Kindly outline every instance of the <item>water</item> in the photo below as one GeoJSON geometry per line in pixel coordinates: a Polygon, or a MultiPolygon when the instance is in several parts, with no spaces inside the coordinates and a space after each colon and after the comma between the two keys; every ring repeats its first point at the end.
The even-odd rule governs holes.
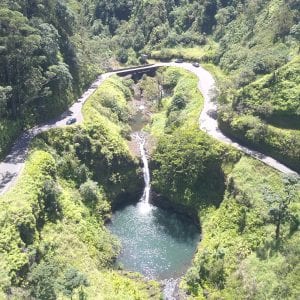
{"type": "Polygon", "coordinates": [[[122,250],[116,262],[120,264],[127,270],[139,272],[149,278],[159,280],[179,277],[185,272],[190,264],[199,240],[199,233],[197,227],[192,224],[185,218],[175,213],[171,213],[149,204],[150,209],[145,212],[143,201],[133,205],[129,205],[115,212],[112,222],[109,226],[111,232],[118,236],[122,244],[122,250]]]}
{"type": "Polygon", "coordinates": [[[144,111],[145,107],[143,106],[141,106],[136,113],[135,113],[130,122],[130,127],[131,125],[132,132],[140,132],[147,122],[144,111]]]}
{"type": "Polygon", "coordinates": [[[143,171],[145,184],[145,188],[142,197],[138,203],[129,205],[120,209],[115,212],[109,225],[111,232],[118,236],[122,244],[122,250],[117,260],[126,270],[135,271],[139,272],[149,278],[160,280],[180,277],[187,269],[190,264],[199,240],[199,230],[189,219],[179,214],[158,208],[149,203],[151,194],[150,175],[145,147],[145,138],[140,132],[136,137],[139,144],[142,161],[144,166],[143,171]]]}
{"type": "Polygon", "coordinates": [[[143,164],[143,174],[145,186],[144,189],[143,194],[140,200],[141,203],[140,206],[143,212],[145,213],[151,210],[151,207],[149,202],[150,200],[150,191],[151,187],[150,178],[150,173],[147,156],[146,154],[145,147],[146,140],[145,136],[141,133],[136,133],[136,139],[138,140],[140,151],[141,156],[143,164]]]}

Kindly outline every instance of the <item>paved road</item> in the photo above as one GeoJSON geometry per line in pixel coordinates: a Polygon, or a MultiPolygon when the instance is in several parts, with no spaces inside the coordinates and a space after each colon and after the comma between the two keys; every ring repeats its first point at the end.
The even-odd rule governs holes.
{"type": "MultiPolygon", "coordinates": [[[[58,118],[48,123],[33,128],[23,133],[21,137],[17,139],[10,152],[3,162],[0,163],[0,195],[4,193],[14,184],[24,165],[28,150],[30,141],[38,134],[47,130],[59,127],[66,126],[66,122],[70,117],[74,117],[77,119],[77,123],[81,123],[84,120],[81,112],[82,107],[85,102],[95,91],[102,83],[107,78],[114,73],[107,73],[98,77],[98,78],[84,94],[64,113],[58,118]]],[[[210,112],[217,112],[217,105],[212,100],[212,92],[215,88],[216,84],[214,79],[210,73],[201,67],[197,68],[188,63],[177,64],[175,63],[159,63],[154,65],[154,67],[165,66],[178,66],[190,71],[197,75],[199,82],[198,86],[204,97],[204,107],[199,119],[199,123],[200,129],[206,132],[213,137],[222,142],[229,144],[253,157],[282,172],[288,174],[298,174],[272,158],[261,153],[250,149],[239,144],[227,137],[219,130],[217,121],[210,112]]]]}
{"type": "MultiPolygon", "coordinates": [[[[283,173],[288,174],[292,174],[297,175],[297,173],[281,163],[271,157],[257,151],[248,148],[239,144],[223,134],[218,127],[218,124],[215,116],[217,115],[217,104],[213,100],[213,94],[216,88],[216,84],[214,79],[212,75],[202,67],[197,68],[193,66],[189,63],[184,63],[179,65],[195,74],[196,74],[199,79],[198,87],[204,97],[204,107],[200,115],[199,122],[200,129],[204,131],[216,139],[220,141],[231,145],[236,148],[253,157],[259,160],[283,173]]],[[[169,64],[164,65],[174,65],[174,63],[169,64]]]]}
{"type": "Polygon", "coordinates": [[[17,140],[13,146],[9,154],[0,165],[0,195],[5,193],[16,181],[18,176],[21,172],[23,168],[25,162],[29,147],[29,143],[36,135],[40,133],[54,128],[66,126],[66,121],[72,117],[77,119],[76,123],[80,123],[84,120],[81,111],[82,107],[84,103],[95,91],[99,87],[103,81],[111,75],[111,73],[107,73],[98,77],[98,78],[84,94],[65,112],[61,116],[56,119],[49,122],[49,123],[40,125],[33,128],[23,133],[17,140]]]}

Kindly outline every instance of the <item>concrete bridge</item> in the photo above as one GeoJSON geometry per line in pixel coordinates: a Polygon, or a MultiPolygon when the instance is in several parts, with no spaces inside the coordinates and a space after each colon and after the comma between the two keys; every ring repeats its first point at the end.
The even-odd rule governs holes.
{"type": "Polygon", "coordinates": [[[147,65],[144,65],[132,68],[133,67],[114,70],[110,73],[114,73],[120,76],[124,77],[128,75],[132,75],[133,77],[133,79],[138,79],[143,76],[142,75],[146,74],[150,76],[155,76],[155,73],[157,69],[162,65],[159,64],[151,64],[147,65]]]}

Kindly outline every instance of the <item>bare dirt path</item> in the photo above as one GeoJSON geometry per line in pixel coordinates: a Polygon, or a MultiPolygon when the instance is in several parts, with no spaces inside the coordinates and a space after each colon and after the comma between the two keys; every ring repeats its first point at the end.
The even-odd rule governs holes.
{"type": "MultiPolygon", "coordinates": [[[[82,107],[85,102],[95,91],[102,83],[106,79],[114,73],[107,73],[100,76],[82,96],[64,113],[58,118],[48,123],[33,128],[25,132],[17,139],[10,152],[7,156],[4,161],[0,163],[0,195],[5,193],[16,181],[23,168],[29,148],[29,143],[37,134],[54,128],[66,126],[66,122],[69,118],[73,117],[77,119],[77,124],[83,122],[83,117],[81,111],[82,107]]],[[[237,143],[226,136],[219,130],[217,120],[213,118],[211,112],[217,110],[217,105],[213,102],[213,98],[211,92],[215,89],[216,85],[215,81],[212,75],[202,67],[197,68],[188,63],[177,64],[175,63],[160,63],[153,65],[153,67],[166,66],[175,66],[183,68],[194,73],[199,79],[198,87],[204,97],[204,106],[199,119],[199,128],[204,131],[214,138],[220,141],[231,145],[236,148],[274,168],[281,172],[288,174],[297,174],[297,173],[271,157],[250,149],[237,143]]],[[[149,69],[148,65],[145,69],[149,69]]],[[[144,69],[139,67],[139,70],[144,69]]],[[[134,71],[136,68],[132,68],[134,71]]]]}

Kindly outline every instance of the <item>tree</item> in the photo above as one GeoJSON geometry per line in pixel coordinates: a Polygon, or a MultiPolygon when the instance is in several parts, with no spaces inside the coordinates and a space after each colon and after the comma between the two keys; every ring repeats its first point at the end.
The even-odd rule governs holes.
{"type": "Polygon", "coordinates": [[[298,24],[293,25],[291,28],[290,32],[293,37],[299,41],[300,41],[300,22],[298,22],[298,24]]]}
{"type": "Polygon", "coordinates": [[[32,271],[29,276],[29,283],[31,295],[37,299],[44,300],[53,300],[57,299],[55,288],[56,284],[56,279],[58,275],[58,267],[55,263],[43,261],[35,267],[32,271]]]}
{"type": "Polygon", "coordinates": [[[61,211],[61,209],[59,201],[58,202],[61,192],[56,182],[52,179],[49,179],[44,182],[44,185],[42,191],[42,197],[44,204],[44,209],[46,213],[47,213],[50,220],[54,220],[55,219],[60,215],[61,211]]]}
{"type": "Polygon", "coordinates": [[[175,94],[172,99],[172,100],[171,104],[167,112],[168,117],[170,113],[174,111],[179,111],[185,108],[186,104],[187,104],[187,100],[185,95],[183,94],[175,94]]]}
{"type": "Polygon", "coordinates": [[[0,117],[5,116],[7,113],[7,101],[9,100],[10,94],[12,90],[13,89],[9,86],[5,86],[7,87],[0,86],[0,117]]]}
{"type": "Polygon", "coordinates": [[[51,65],[55,64],[57,61],[57,57],[59,50],[59,39],[60,37],[58,32],[56,28],[52,25],[47,23],[44,23],[39,25],[39,29],[41,34],[41,47],[46,56],[49,63],[51,65]]]}
{"type": "Polygon", "coordinates": [[[49,78],[52,78],[52,82],[51,85],[53,90],[57,92],[58,92],[59,98],[61,98],[63,94],[64,94],[66,90],[71,88],[73,79],[71,74],[70,73],[68,65],[64,63],[60,62],[56,65],[52,65],[48,68],[48,72],[47,73],[49,78]]]}
{"type": "Polygon", "coordinates": [[[133,48],[135,51],[139,51],[139,50],[143,49],[146,43],[144,35],[142,31],[140,30],[138,30],[133,41],[133,48]]]}
{"type": "Polygon", "coordinates": [[[137,26],[140,27],[143,32],[144,36],[148,41],[153,30],[154,29],[159,26],[163,24],[167,21],[167,13],[165,5],[165,1],[159,0],[155,1],[143,1],[136,5],[133,13],[136,17],[137,22],[137,26]]]}
{"type": "Polygon", "coordinates": [[[80,193],[85,202],[89,203],[94,204],[99,200],[98,189],[98,184],[95,182],[91,180],[88,180],[80,186],[80,193]]]}
{"type": "Polygon", "coordinates": [[[56,3],[55,10],[57,19],[60,25],[61,31],[66,32],[66,33],[71,35],[73,32],[75,17],[72,12],[66,5],[63,1],[57,1],[56,3]]]}
{"type": "Polygon", "coordinates": [[[268,129],[267,125],[266,125],[258,119],[258,122],[255,124],[253,124],[254,126],[246,131],[245,136],[248,139],[255,143],[259,143],[264,141],[268,133],[268,129]]]}
{"type": "Polygon", "coordinates": [[[281,226],[292,219],[293,215],[290,209],[290,205],[295,198],[297,194],[300,182],[298,177],[294,176],[287,176],[283,177],[283,181],[284,189],[283,194],[276,193],[270,189],[266,189],[264,194],[267,201],[270,205],[269,214],[270,220],[275,226],[275,237],[278,242],[281,234],[281,226]]]}
{"type": "Polygon", "coordinates": [[[225,26],[231,21],[232,21],[235,16],[235,12],[234,7],[230,6],[228,7],[222,8],[218,10],[218,12],[215,16],[215,18],[217,22],[217,28],[216,33],[217,31],[217,37],[222,37],[224,34],[225,30],[225,26]]]}
{"type": "MultiPolygon", "coordinates": [[[[0,55],[0,82],[3,82],[12,87],[12,91],[8,107],[13,117],[21,117],[24,108],[24,104],[35,92],[35,91],[40,89],[39,84],[41,82],[40,65],[40,58],[38,54],[38,50],[40,46],[40,37],[37,30],[30,26],[29,27],[28,21],[21,13],[5,9],[0,9],[0,36],[5,36],[5,50],[4,55],[0,55]]],[[[1,38],[1,42],[3,42],[4,38],[1,38]]]]}
{"type": "Polygon", "coordinates": [[[160,98],[160,91],[159,84],[156,78],[148,77],[150,76],[143,75],[142,81],[140,83],[140,88],[142,92],[143,98],[145,98],[145,100],[151,102],[155,102],[159,100],[160,98]]]}
{"type": "Polygon", "coordinates": [[[293,14],[292,12],[286,4],[282,4],[275,15],[274,16],[273,20],[272,20],[275,38],[283,39],[289,34],[294,22],[293,21],[293,14]]]}
{"type": "Polygon", "coordinates": [[[126,49],[122,48],[119,50],[118,50],[117,54],[117,58],[119,62],[124,63],[126,63],[128,59],[128,53],[126,49]]]}
{"type": "Polygon", "coordinates": [[[83,287],[87,287],[89,284],[87,279],[85,275],[81,273],[76,269],[72,267],[65,272],[64,277],[60,284],[62,292],[67,296],[71,298],[71,300],[73,296],[76,289],[80,288],[79,295],[79,299],[85,299],[85,294],[83,288],[83,287]]]}

